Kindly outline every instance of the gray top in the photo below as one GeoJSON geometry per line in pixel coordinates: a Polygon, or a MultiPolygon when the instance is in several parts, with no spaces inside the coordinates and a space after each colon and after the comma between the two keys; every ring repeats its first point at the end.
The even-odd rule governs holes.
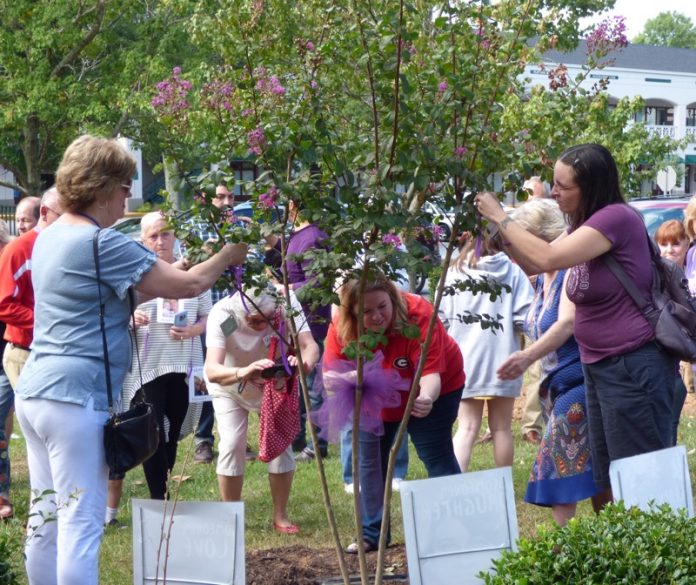
{"type": "MultiPolygon", "coordinates": [[[[92,398],[95,410],[108,410],[104,361],[98,310],[99,304],[92,240],[96,227],[84,225],[67,225],[54,223],[39,234],[32,255],[32,275],[35,294],[35,321],[32,351],[20,376],[16,393],[23,398],[41,398],[84,405],[92,398]]],[[[116,401],[131,358],[131,350],[128,329],[130,313],[128,289],[140,281],[144,273],[150,270],[156,260],[155,254],[116,231],[104,228],[99,235],[99,253],[103,300],[105,304],[105,324],[111,368],[112,388],[116,401]]]]}

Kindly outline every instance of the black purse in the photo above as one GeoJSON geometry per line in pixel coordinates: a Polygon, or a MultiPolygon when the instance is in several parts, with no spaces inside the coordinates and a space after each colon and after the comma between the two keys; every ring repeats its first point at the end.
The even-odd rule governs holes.
{"type": "Polygon", "coordinates": [[[152,405],[144,401],[142,393],[138,393],[139,398],[127,411],[118,413],[114,412],[108,348],[104,320],[104,312],[105,308],[101,294],[100,269],[98,251],[98,236],[100,229],[94,233],[93,244],[99,299],[99,314],[102,337],[109,411],[110,416],[104,428],[104,445],[107,464],[112,474],[122,475],[151,457],[157,449],[159,442],[159,426],[152,405]]]}

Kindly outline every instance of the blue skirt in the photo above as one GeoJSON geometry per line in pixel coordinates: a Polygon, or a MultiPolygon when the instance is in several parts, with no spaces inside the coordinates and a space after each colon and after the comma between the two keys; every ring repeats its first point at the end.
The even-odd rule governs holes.
{"type": "Polygon", "coordinates": [[[600,491],[593,480],[586,408],[584,384],[569,389],[555,398],[552,403],[547,391],[542,398],[547,424],[536,459],[533,465],[524,501],[530,503],[543,506],[574,503],[593,496],[600,491]]]}

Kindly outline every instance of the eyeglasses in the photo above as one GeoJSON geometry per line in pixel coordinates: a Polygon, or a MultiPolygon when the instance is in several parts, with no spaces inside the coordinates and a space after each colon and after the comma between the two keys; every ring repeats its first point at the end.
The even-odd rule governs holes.
{"type": "Polygon", "coordinates": [[[132,188],[132,182],[128,184],[121,184],[120,186],[128,193],[130,193],[132,188]]]}
{"type": "Polygon", "coordinates": [[[47,210],[55,214],[57,217],[61,217],[62,216],[62,212],[58,212],[51,208],[47,206],[44,206],[47,210]]]}

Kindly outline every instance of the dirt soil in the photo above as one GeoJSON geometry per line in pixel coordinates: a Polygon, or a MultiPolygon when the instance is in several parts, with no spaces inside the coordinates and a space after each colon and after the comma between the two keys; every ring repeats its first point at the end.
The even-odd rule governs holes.
{"type": "MultiPolygon", "coordinates": [[[[310,548],[298,545],[287,547],[246,552],[246,585],[316,585],[342,583],[336,552],[335,548],[310,548]]],[[[387,549],[385,559],[385,585],[392,583],[407,583],[407,563],[404,545],[394,545],[387,549]],[[404,577],[396,580],[393,576],[404,577]]],[[[350,576],[359,575],[358,559],[356,555],[345,555],[350,576]]],[[[372,577],[377,557],[377,552],[367,554],[367,561],[372,577]]]]}
{"type": "MultiPolygon", "coordinates": [[[[317,549],[297,545],[288,547],[251,551],[246,552],[246,584],[251,585],[332,585],[342,583],[336,552],[333,548],[317,549]]],[[[386,550],[384,585],[392,583],[407,583],[407,563],[404,545],[395,545],[386,550]],[[396,580],[393,576],[403,577],[396,580]]],[[[683,418],[696,417],[696,394],[690,393],[687,397],[682,413],[683,418]]],[[[359,575],[359,566],[357,556],[346,555],[350,576],[359,575]]],[[[524,398],[522,397],[515,403],[514,418],[520,420],[524,398]]],[[[372,577],[378,553],[368,553],[367,558],[372,577]]],[[[354,583],[360,583],[358,578],[354,583]]]]}

